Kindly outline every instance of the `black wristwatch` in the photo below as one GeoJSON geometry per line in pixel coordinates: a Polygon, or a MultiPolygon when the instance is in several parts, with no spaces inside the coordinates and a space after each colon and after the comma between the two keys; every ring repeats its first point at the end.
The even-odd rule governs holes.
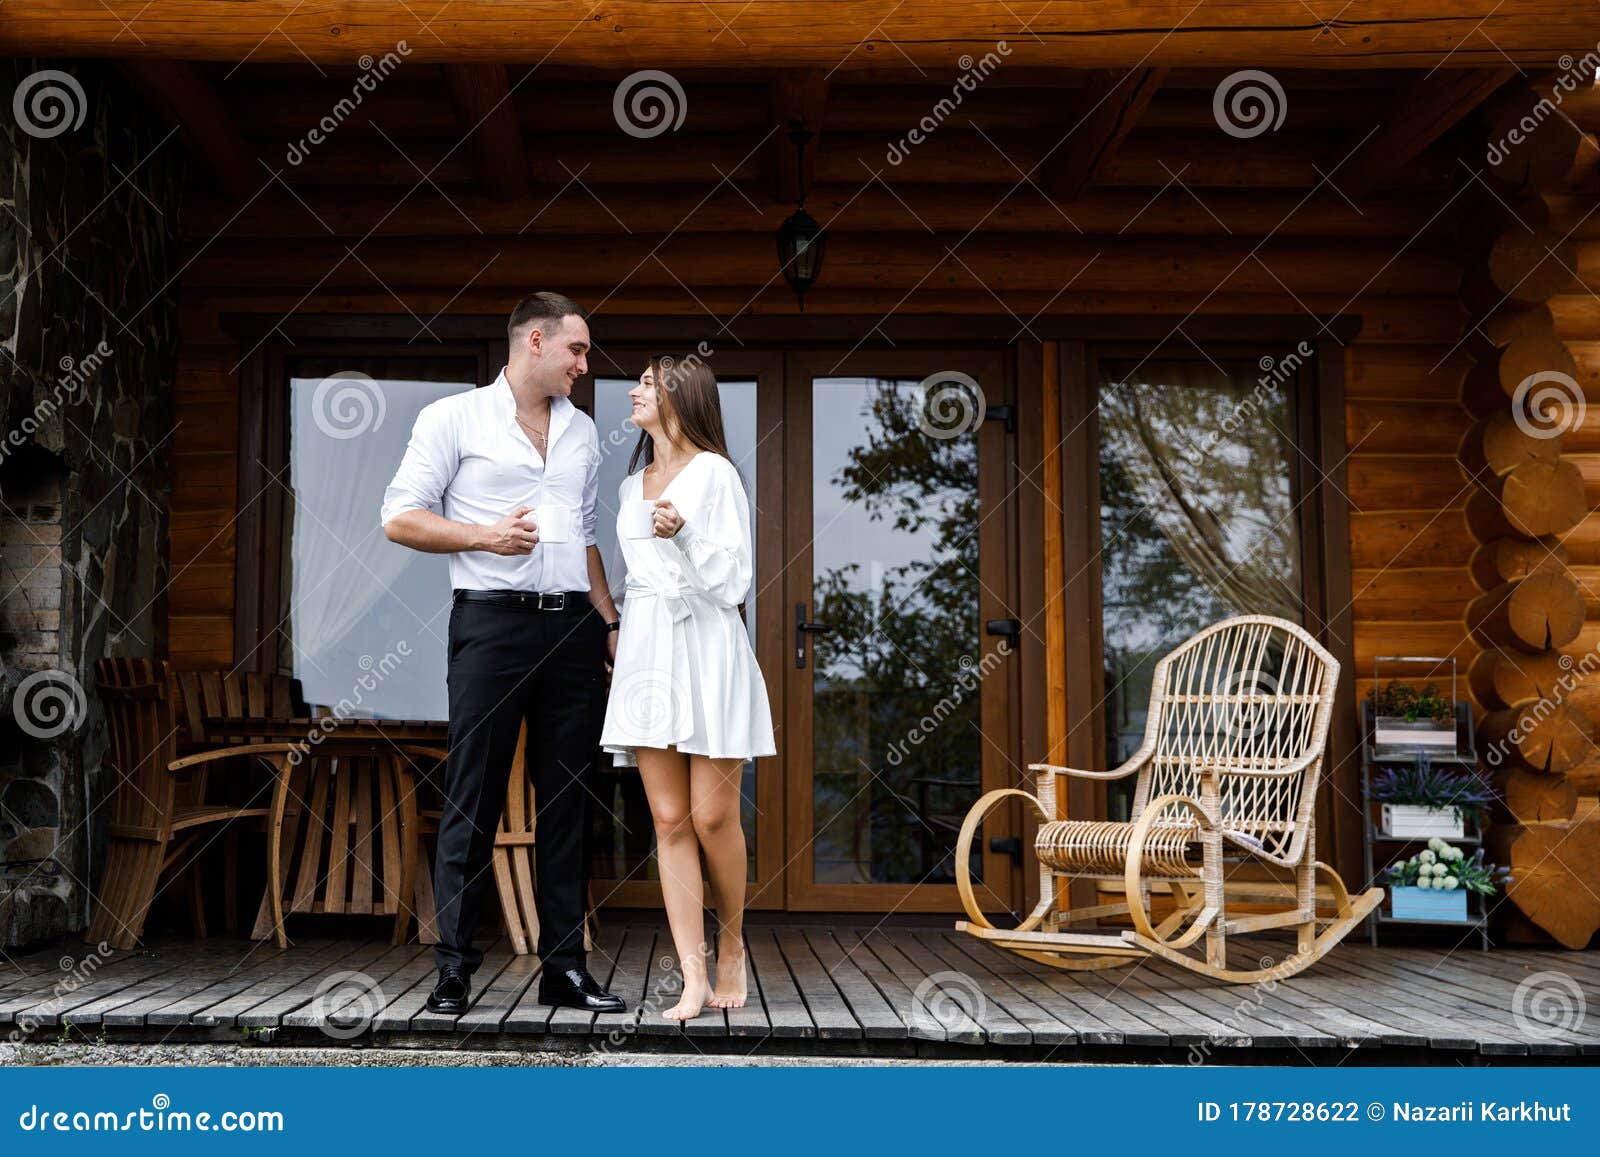
{"type": "Polygon", "coordinates": [[[607,631],[612,633],[620,631],[620,618],[606,624],[607,631]]]}

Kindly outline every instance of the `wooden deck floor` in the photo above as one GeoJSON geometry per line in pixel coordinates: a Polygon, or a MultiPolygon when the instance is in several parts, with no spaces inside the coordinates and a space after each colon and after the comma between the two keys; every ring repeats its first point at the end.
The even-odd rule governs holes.
{"type": "Polygon", "coordinates": [[[604,930],[590,969],[630,1004],[629,1013],[596,1017],[536,1003],[537,961],[495,945],[475,981],[475,1006],[461,1018],[436,1016],[422,1007],[433,978],[431,950],[355,941],[308,940],[283,953],[270,945],[227,940],[167,944],[82,965],[86,948],[74,945],[0,962],[0,1033],[25,1028],[33,1038],[162,1041],[248,1037],[263,1042],[340,1042],[480,1048],[541,1047],[993,1058],[1025,1060],[1323,1064],[1376,1062],[1471,1063],[1487,1060],[1576,1061],[1600,1056],[1600,955],[1549,951],[1342,947],[1306,974],[1266,987],[1217,985],[1159,962],[1103,973],[1065,973],[1021,960],[938,928],[751,927],[748,936],[755,986],[747,1008],[708,1013],[681,1030],[658,1016],[674,999],[677,977],[668,935],[656,924],[612,924],[604,930]],[[1518,985],[1549,972],[1541,981],[1584,994],[1588,1014],[1553,1033],[1516,1012],[1518,985]]]}

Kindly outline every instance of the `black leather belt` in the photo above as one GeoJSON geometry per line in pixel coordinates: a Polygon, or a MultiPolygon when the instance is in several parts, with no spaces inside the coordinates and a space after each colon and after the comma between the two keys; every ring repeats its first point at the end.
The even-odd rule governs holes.
{"type": "Polygon", "coordinates": [[[566,613],[587,612],[592,609],[588,592],[530,592],[507,590],[478,590],[456,589],[453,596],[455,604],[470,603],[484,604],[522,610],[566,613]]]}

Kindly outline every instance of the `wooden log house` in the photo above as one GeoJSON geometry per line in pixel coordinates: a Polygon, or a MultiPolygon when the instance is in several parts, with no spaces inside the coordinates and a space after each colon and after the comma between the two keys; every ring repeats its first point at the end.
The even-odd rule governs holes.
{"type": "MultiPolygon", "coordinates": [[[[1034,760],[1101,768],[1117,760],[1154,659],[1220,610],[1286,611],[1320,636],[1346,667],[1331,777],[1320,804],[1324,855],[1352,879],[1360,862],[1355,710],[1380,654],[1454,657],[1490,740],[1509,741],[1502,852],[1529,882],[1515,895],[1517,932],[1581,946],[1600,922],[1561,898],[1600,869],[1600,676],[1600,151],[1600,19],[1590,6],[1532,0],[1381,0],[1323,18],[1296,0],[1182,6],[950,4],[350,3],[10,0],[0,12],[0,50],[45,61],[104,58],[176,127],[188,152],[171,467],[169,645],[174,662],[308,673],[293,604],[304,587],[295,529],[318,503],[301,476],[299,403],[315,384],[366,374],[400,447],[420,397],[491,381],[504,361],[504,316],[522,293],[555,288],[591,308],[596,347],[578,397],[606,434],[627,414],[616,402],[652,351],[698,352],[738,399],[736,441],[758,511],[754,638],[782,724],[781,753],[748,776],[755,905],[786,910],[956,911],[948,854],[961,813],[982,790],[1018,783],[1034,760]],[[976,384],[984,403],[954,439],[899,439],[900,403],[933,381],[976,384]],[[773,240],[799,201],[826,230],[823,264],[800,309],[773,240]],[[1539,374],[1567,408],[1557,437],[1524,429],[1528,379],[1539,374]],[[1557,716],[1518,729],[1518,713],[1579,673],[1557,716]],[[838,617],[833,640],[797,628],[828,606],[838,617]]],[[[618,779],[599,833],[601,889],[613,904],[657,903],[636,837],[637,789],[618,779]]],[[[997,910],[1027,910],[1034,887],[1020,811],[987,832],[981,875],[997,910]]],[[[1074,789],[1068,815],[1115,814],[1116,794],[1074,789]]],[[[442,634],[443,589],[422,588],[438,605],[390,630],[442,634]]],[[[365,480],[360,438],[324,445],[365,480]]],[[[351,526],[375,530],[376,500],[363,490],[351,526]]]]}

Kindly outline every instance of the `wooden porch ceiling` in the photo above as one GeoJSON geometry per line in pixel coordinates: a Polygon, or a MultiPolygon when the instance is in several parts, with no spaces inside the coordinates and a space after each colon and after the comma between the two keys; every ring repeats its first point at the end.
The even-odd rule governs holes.
{"type": "MultiPolygon", "coordinates": [[[[893,228],[906,228],[904,201],[878,184],[942,186],[950,195],[919,211],[928,226],[1003,230],[1052,229],[1066,223],[1056,203],[1093,207],[1096,189],[1121,188],[1140,201],[1172,186],[1256,190],[1259,196],[1314,187],[1322,172],[1342,166],[1345,194],[1441,187],[1452,173],[1451,158],[1427,156],[1431,147],[1518,73],[1511,65],[1468,69],[1277,70],[1271,74],[1286,114],[1283,131],[1248,138],[1216,132],[1223,69],[1041,70],[999,66],[952,105],[950,75],[751,69],[673,73],[684,123],[670,134],[622,134],[620,70],[405,62],[376,80],[350,66],[159,61],[137,57],[124,61],[124,71],[183,127],[201,163],[193,221],[212,222],[218,208],[252,202],[230,231],[281,230],[284,218],[270,209],[293,190],[299,231],[307,220],[331,221],[375,196],[388,202],[368,220],[391,232],[436,194],[511,206],[517,232],[572,231],[567,210],[534,214],[575,183],[598,194],[634,232],[650,232],[653,220],[695,232],[772,230],[804,185],[823,207],[848,201],[863,221],[886,198],[893,228]],[[1023,192],[992,218],[965,205],[964,187],[1020,184],[1023,192]],[[802,119],[815,135],[802,177],[783,127],[802,119]],[[885,159],[921,125],[915,148],[885,159]],[[390,192],[408,187],[417,194],[398,206],[390,192]],[[685,220],[679,189],[693,201],[693,221],[685,220]],[[307,147],[319,125],[326,136],[307,147]]],[[[1571,117],[1600,119],[1600,102],[1587,92],[1567,99],[1571,117]]],[[[428,211],[427,220],[448,233],[455,212],[428,211]]],[[[1171,216],[1157,211],[1149,223],[1170,231],[1171,216]]],[[[992,210],[996,198],[986,193],[972,200],[992,210]]],[[[481,216],[460,202],[472,224],[481,216]]]]}
{"type": "Polygon", "coordinates": [[[1190,66],[1412,67],[1551,66],[1564,53],[1587,51],[1597,41],[1600,13],[1593,4],[1561,0],[1327,0],[1233,0],[1155,5],[1134,0],[1098,0],[1094,3],[970,3],[785,0],[708,0],[690,5],[634,0],[506,0],[469,4],[440,0],[305,5],[301,0],[8,0],[0,27],[0,50],[15,54],[140,56],[235,61],[313,61],[321,64],[352,63],[365,54],[382,55],[404,37],[415,59],[456,62],[489,60],[638,68],[718,67],[729,64],[870,71],[883,67],[950,68],[965,54],[981,54],[1006,39],[1020,64],[1084,68],[1190,66]]]}

